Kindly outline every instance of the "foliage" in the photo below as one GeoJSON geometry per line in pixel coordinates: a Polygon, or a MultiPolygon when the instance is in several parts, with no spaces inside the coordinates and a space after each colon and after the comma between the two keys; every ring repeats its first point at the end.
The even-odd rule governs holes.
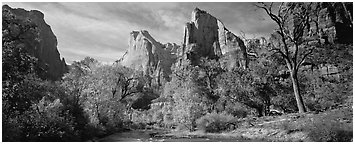
{"type": "Polygon", "coordinates": [[[3,126],[3,135],[4,141],[76,141],[80,139],[79,133],[75,127],[76,127],[74,119],[67,107],[67,106],[60,101],[66,97],[62,89],[54,84],[34,78],[30,78],[25,80],[20,91],[15,92],[24,97],[19,101],[18,99],[14,105],[11,101],[3,101],[3,117],[4,121],[3,126]],[[15,105],[21,102],[25,103],[20,107],[15,105]],[[27,99],[35,97],[37,99],[27,99]],[[18,135],[13,135],[14,131],[18,135]]]}
{"type": "Polygon", "coordinates": [[[102,128],[103,131],[113,131],[122,129],[123,123],[126,116],[129,116],[128,112],[132,103],[129,98],[135,93],[143,89],[138,80],[132,77],[132,70],[119,65],[107,66],[109,65],[102,65],[92,58],[88,57],[79,62],[75,62],[72,66],[73,67],[68,74],[64,76],[62,85],[70,90],[72,97],[75,101],[76,105],[83,107],[83,111],[88,115],[89,121],[88,123],[98,128],[102,128]]]}
{"type": "Polygon", "coordinates": [[[61,104],[59,99],[52,101],[48,101],[43,98],[39,103],[32,106],[32,110],[29,111],[24,114],[24,122],[23,133],[25,137],[25,141],[75,141],[79,140],[78,137],[78,132],[74,128],[74,124],[71,117],[68,113],[68,111],[64,111],[63,105],[61,104]]]}
{"type": "Polygon", "coordinates": [[[195,126],[195,120],[208,112],[212,110],[212,105],[215,98],[211,93],[212,91],[210,88],[208,91],[205,81],[202,80],[205,75],[200,73],[206,72],[202,70],[197,66],[193,67],[187,64],[180,67],[174,70],[174,73],[171,81],[165,84],[164,90],[162,96],[165,100],[165,104],[162,108],[162,113],[165,115],[169,115],[164,118],[164,122],[166,122],[166,124],[170,124],[170,120],[172,115],[175,124],[179,125],[179,127],[188,129],[193,130],[195,126]]]}
{"type": "Polygon", "coordinates": [[[3,79],[10,79],[14,81],[21,79],[21,76],[27,73],[35,73],[39,77],[45,79],[48,75],[46,66],[35,58],[33,51],[35,49],[35,45],[40,42],[38,26],[34,23],[29,18],[17,17],[9,10],[5,8],[2,11],[2,45],[3,75],[3,79]]]}
{"type": "Polygon", "coordinates": [[[338,105],[346,104],[348,97],[352,95],[352,45],[332,44],[330,45],[325,45],[321,48],[317,49],[315,53],[311,56],[309,60],[314,66],[308,68],[304,68],[303,81],[306,85],[304,89],[307,94],[306,100],[307,100],[306,104],[310,110],[322,111],[338,105]],[[327,67],[332,66],[337,70],[330,74],[321,70],[323,67],[327,67]]]}
{"type": "Polygon", "coordinates": [[[352,138],[353,133],[350,131],[344,130],[344,126],[343,128],[340,124],[328,121],[325,119],[323,120],[315,121],[312,126],[303,128],[307,131],[309,131],[309,135],[310,137],[313,141],[322,142],[350,142],[352,138]]]}
{"type": "Polygon", "coordinates": [[[219,84],[221,89],[219,90],[220,94],[228,99],[239,102],[257,110],[259,116],[265,115],[265,110],[270,104],[270,99],[275,93],[273,89],[266,81],[264,83],[260,77],[254,77],[251,72],[246,70],[240,69],[235,69],[232,71],[223,73],[219,78],[219,84]]]}
{"type": "Polygon", "coordinates": [[[327,111],[323,113],[312,115],[314,114],[304,115],[299,115],[299,119],[295,120],[287,120],[280,123],[276,123],[272,126],[275,128],[281,128],[290,132],[293,131],[301,131],[305,133],[309,136],[310,140],[318,142],[350,142],[353,136],[352,112],[352,108],[343,108],[331,111],[327,111]]]}
{"type": "Polygon", "coordinates": [[[297,105],[296,100],[294,96],[292,87],[292,83],[290,79],[284,79],[279,83],[275,85],[274,89],[278,90],[276,91],[277,95],[271,98],[271,104],[282,109],[284,112],[291,113],[297,112],[297,105]]]}
{"type": "Polygon", "coordinates": [[[349,95],[352,95],[352,84],[348,82],[340,81],[334,81],[331,79],[325,79],[319,72],[315,71],[311,72],[305,73],[305,82],[303,83],[307,84],[307,86],[305,90],[307,91],[306,104],[309,109],[313,111],[321,111],[326,110],[334,106],[345,104],[347,99],[349,95]]]}
{"type": "Polygon", "coordinates": [[[78,140],[78,132],[74,129],[75,125],[72,117],[67,110],[65,105],[62,104],[60,99],[65,97],[64,91],[55,84],[38,78],[38,76],[43,76],[45,71],[38,65],[38,61],[29,53],[32,48],[27,42],[39,42],[37,26],[32,23],[30,19],[20,19],[15,17],[11,12],[6,9],[3,9],[2,22],[3,25],[2,30],[3,34],[2,41],[3,48],[2,55],[3,77],[2,81],[3,87],[2,95],[3,121],[3,141],[74,141],[78,140]]]}
{"type": "Polygon", "coordinates": [[[35,77],[37,73],[35,73],[35,66],[37,62],[37,59],[31,56],[28,52],[23,40],[22,40],[25,35],[30,35],[34,37],[38,37],[38,33],[36,30],[36,26],[31,24],[30,21],[21,20],[15,17],[9,10],[3,9],[3,14],[2,16],[3,20],[2,24],[3,24],[2,30],[3,34],[2,41],[2,81],[3,89],[2,94],[3,106],[6,116],[16,111],[22,111],[28,109],[31,104],[28,100],[38,100],[38,98],[27,97],[23,91],[26,91],[27,89],[23,89],[26,84],[30,84],[28,77],[35,77]]]}
{"type": "Polygon", "coordinates": [[[160,113],[158,112],[154,112],[150,110],[138,111],[140,110],[135,110],[132,115],[132,121],[134,125],[138,126],[137,128],[143,129],[144,128],[148,125],[150,125],[157,122],[158,121],[160,121],[160,118],[156,117],[159,115],[154,115],[160,113]]]}
{"type": "Polygon", "coordinates": [[[205,103],[203,103],[204,99],[193,89],[194,87],[192,83],[186,82],[187,83],[182,83],[176,90],[175,88],[175,93],[173,94],[174,104],[173,110],[174,120],[176,124],[182,125],[191,130],[192,130],[195,124],[194,123],[195,120],[204,114],[204,111],[206,111],[206,107],[209,106],[205,103]]]}
{"type": "Polygon", "coordinates": [[[198,129],[203,130],[207,132],[220,132],[229,129],[229,128],[231,125],[235,125],[235,117],[229,114],[225,113],[226,112],[221,113],[211,112],[213,113],[208,113],[205,115],[196,120],[196,121],[198,128],[198,129]]]}
{"type": "Polygon", "coordinates": [[[248,116],[252,110],[247,108],[248,107],[244,107],[246,106],[242,104],[237,102],[227,102],[227,105],[224,111],[222,112],[227,112],[225,113],[230,114],[237,118],[244,118],[248,116]]]}

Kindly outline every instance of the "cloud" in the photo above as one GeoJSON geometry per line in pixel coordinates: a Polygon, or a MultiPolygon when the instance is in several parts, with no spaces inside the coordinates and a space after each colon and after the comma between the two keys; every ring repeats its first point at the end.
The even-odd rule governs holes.
{"type": "Polygon", "coordinates": [[[58,40],[58,49],[61,54],[69,63],[75,60],[82,60],[86,55],[107,63],[112,62],[120,58],[127,48],[128,44],[129,33],[134,30],[148,30],[151,35],[158,41],[163,43],[172,42],[179,44],[182,42],[185,22],[190,21],[192,10],[196,7],[205,10],[219,19],[225,24],[228,29],[237,34],[241,31],[245,32],[247,36],[252,37],[255,35],[262,36],[266,35],[272,31],[274,25],[266,16],[262,11],[257,11],[255,7],[250,3],[158,3],[154,2],[148,3],[106,3],[108,2],[100,3],[41,3],[28,3],[4,3],[15,8],[19,7],[29,10],[36,9],[42,11],[45,15],[45,21],[50,25],[58,40]]]}

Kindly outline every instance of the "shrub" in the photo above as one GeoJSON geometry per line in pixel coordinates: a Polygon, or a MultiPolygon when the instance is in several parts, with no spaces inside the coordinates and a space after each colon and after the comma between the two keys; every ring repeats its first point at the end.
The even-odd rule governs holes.
{"type": "Polygon", "coordinates": [[[21,127],[22,125],[19,117],[14,118],[10,118],[6,117],[3,113],[2,124],[2,138],[3,142],[19,141],[20,138],[21,140],[21,127]]]}
{"type": "Polygon", "coordinates": [[[349,113],[350,112],[338,111],[337,112],[327,113],[327,115],[320,117],[315,118],[312,122],[306,124],[306,125],[302,126],[302,130],[309,132],[309,134],[310,138],[314,141],[321,142],[350,142],[352,138],[352,128],[351,123],[347,123],[341,122],[338,120],[341,118],[346,118],[347,120],[351,116],[347,116],[343,113],[349,113]]]}
{"type": "Polygon", "coordinates": [[[310,140],[318,142],[350,142],[352,138],[352,124],[351,120],[352,116],[352,108],[347,108],[339,110],[332,111],[328,111],[321,114],[313,115],[309,115],[299,114],[300,118],[296,121],[290,120],[283,121],[279,123],[275,123],[275,126],[279,126],[276,128],[280,128],[290,132],[296,130],[305,132],[309,135],[310,140]]]}
{"type": "Polygon", "coordinates": [[[170,114],[168,115],[166,115],[165,114],[163,123],[166,128],[173,128],[175,125],[173,116],[170,114]]]}
{"type": "Polygon", "coordinates": [[[240,118],[244,118],[249,114],[247,113],[251,111],[254,109],[249,109],[245,106],[243,106],[243,104],[236,102],[228,102],[226,107],[224,111],[225,111],[229,114],[233,115],[235,117],[240,118]]]}
{"type": "Polygon", "coordinates": [[[307,91],[307,95],[304,98],[305,103],[309,109],[309,110],[314,111],[323,111],[331,108],[338,105],[345,104],[347,101],[347,97],[348,95],[352,95],[351,93],[351,89],[349,88],[351,84],[347,82],[337,81],[331,81],[315,74],[306,74],[307,78],[305,81],[307,80],[306,84],[308,85],[305,90],[307,91]]]}
{"type": "Polygon", "coordinates": [[[208,132],[220,132],[229,128],[229,124],[234,124],[235,117],[230,114],[224,113],[226,112],[220,113],[212,112],[214,113],[209,113],[196,120],[197,125],[198,129],[208,132]]]}
{"type": "Polygon", "coordinates": [[[153,115],[153,121],[160,124],[161,123],[163,122],[164,118],[164,117],[163,113],[159,110],[160,111],[156,111],[153,115]]]}
{"type": "Polygon", "coordinates": [[[347,142],[351,141],[352,137],[352,131],[348,131],[343,129],[345,128],[341,128],[341,126],[333,122],[315,122],[313,126],[303,128],[310,132],[309,133],[310,138],[314,141],[321,142],[347,142]]]}

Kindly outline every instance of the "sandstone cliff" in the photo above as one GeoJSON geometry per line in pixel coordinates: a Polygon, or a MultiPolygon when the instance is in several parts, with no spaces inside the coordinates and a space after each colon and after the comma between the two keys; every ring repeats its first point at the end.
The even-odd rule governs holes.
{"type": "MultiPolygon", "coordinates": [[[[312,3],[311,5],[312,11],[310,15],[311,22],[309,26],[305,29],[305,37],[309,39],[313,39],[313,40],[322,44],[353,44],[353,32],[352,19],[353,15],[352,8],[352,3],[340,2],[323,2],[321,3],[312,3]]],[[[316,66],[323,77],[339,80],[340,78],[340,71],[338,67],[334,65],[330,64],[321,64],[316,66]]],[[[312,61],[308,61],[309,64],[312,64],[312,61]]]]}
{"type": "MultiPolygon", "coordinates": [[[[291,2],[286,5],[288,7],[293,7],[293,11],[302,9],[301,7],[305,8],[309,6],[310,11],[308,13],[309,19],[308,17],[309,22],[306,26],[304,30],[303,37],[305,41],[309,42],[309,44],[352,44],[353,34],[352,18],[353,16],[352,7],[352,3],[340,2],[331,2],[309,3],[293,3],[291,2]]],[[[280,45],[279,41],[280,37],[275,31],[270,37],[269,42],[278,45],[280,45]]],[[[301,22],[295,17],[292,24],[296,25],[301,22]]]]}
{"type": "Polygon", "coordinates": [[[67,66],[65,62],[64,58],[60,59],[60,55],[57,48],[57,39],[50,27],[44,20],[44,14],[39,11],[35,10],[28,11],[20,8],[13,9],[7,5],[3,5],[2,9],[6,9],[13,13],[18,19],[28,19],[32,22],[38,26],[39,34],[39,39],[40,39],[39,43],[34,41],[25,41],[25,44],[29,47],[29,52],[39,60],[39,63],[46,72],[45,73],[44,78],[54,80],[60,79],[63,74],[67,71],[67,66]]]}
{"type": "Polygon", "coordinates": [[[328,35],[329,42],[342,43],[352,43],[353,36],[352,19],[353,15],[352,8],[353,7],[352,3],[345,3],[341,2],[333,3],[326,3],[326,2],[320,4],[319,16],[318,21],[320,29],[324,29],[322,34],[323,37],[328,35]],[[327,31],[332,31],[334,32],[327,33],[327,31]]]}
{"type": "Polygon", "coordinates": [[[313,11],[310,15],[310,19],[313,21],[306,30],[307,36],[314,37],[316,34],[316,39],[320,37],[321,43],[335,43],[348,44],[352,43],[353,36],[352,19],[353,15],[352,8],[352,3],[340,2],[323,2],[321,3],[311,3],[311,7],[313,11]]]}
{"type": "Polygon", "coordinates": [[[143,31],[134,31],[130,33],[129,44],[128,50],[121,59],[120,62],[123,65],[132,68],[136,70],[142,71],[145,76],[149,76],[153,80],[150,82],[160,85],[170,80],[169,76],[171,73],[171,66],[175,61],[176,57],[175,54],[179,46],[175,44],[171,44],[169,43],[164,45],[158,42],[146,31],[142,30],[143,31]]]}
{"type": "Polygon", "coordinates": [[[246,68],[248,63],[246,49],[242,39],[241,39],[228,30],[221,21],[204,11],[197,8],[192,12],[191,22],[186,23],[185,27],[183,44],[183,48],[180,55],[183,59],[189,59],[193,65],[196,65],[201,57],[206,57],[212,59],[221,59],[225,67],[229,68],[242,66],[242,67],[246,68]]]}

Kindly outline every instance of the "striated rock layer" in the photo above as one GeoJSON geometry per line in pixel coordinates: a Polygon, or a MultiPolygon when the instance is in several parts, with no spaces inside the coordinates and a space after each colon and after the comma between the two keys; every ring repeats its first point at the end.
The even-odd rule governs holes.
{"type": "Polygon", "coordinates": [[[318,14],[317,20],[319,24],[319,28],[318,28],[321,32],[321,38],[323,38],[330,43],[352,43],[353,36],[352,20],[353,14],[352,10],[353,6],[352,3],[339,2],[333,3],[325,2],[323,3],[318,3],[313,7],[317,7],[317,16],[318,14]]]}
{"type": "Polygon", "coordinates": [[[39,64],[43,67],[46,72],[44,78],[50,79],[52,80],[56,80],[60,79],[63,73],[67,72],[67,66],[65,62],[64,58],[60,59],[60,55],[57,48],[57,39],[50,27],[44,20],[44,15],[42,12],[35,10],[28,11],[23,9],[17,8],[18,9],[13,9],[7,5],[3,5],[3,10],[6,9],[13,13],[18,19],[28,19],[32,22],[38,26],[39,33],[39,37],[40,41],[39,42],[31,41],[26,41],[25,44],[28,45],[29,52],[39,60],[39,64]]]}
{"type": "MultiPolygon", "coordinates": [[[[314,38],[321,41],[319,42],[329,44],[327,43],[333,44],[335,43],[348,44],[352,43],[353,36],[352,19],[353,15],[352,8],[352,3],[342,2],[323,2],[319,3],[311,3],[312,13],[309,15],[312,22],[310,24],[306,29],[306,35],[311,38],[314,38]]],[[[297,23],[297,20],[294,21],[297,23]]]]}
{"type": "Polygon", "coordinates": [[[242,39],[235,35],[226,28],[222,22],[208,13],[202,10],[196,8],[192,13],[191,22],[186,23],[185,27],[183,45],[182,53],[179,54],[184,59],[189,59],[193,65],[196,65],[201,57],[204,57],[212,59],[221,59],[225,67],[229,68],[238,67],[240,66],[246,68],[248,64],[246,48],[242,39]]]}

